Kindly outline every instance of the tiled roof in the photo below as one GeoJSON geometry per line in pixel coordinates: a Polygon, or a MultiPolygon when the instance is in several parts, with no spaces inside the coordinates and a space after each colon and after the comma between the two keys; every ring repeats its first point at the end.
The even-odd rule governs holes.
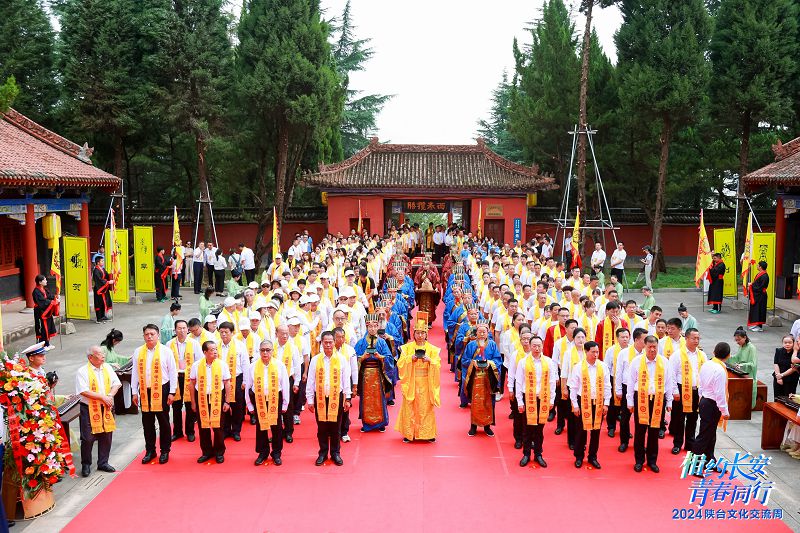
{"type": "Polygon", "coordinates": [[[480,138],[476,145],[424,145],[380,144],[374,137],[368,146],[345,161],[330,165],[321,165],[318,173],[306,174],[299,179],[301,184],[326,190],[345,191],[356,191],[371,190],[390,191],[425,190],[454,192],[466,190],[474,191],[523,193],[557,188],[554,178],[539,173],[538,166],[527,167],[507,160],[490,150],[480,138]]]}
{"type": "Polygon", "coordinates": [[[800,186],[800,136],[783,145],[779,140],[777,144],[772,146],[773,153],[775,154],[775,162],[746,175],[743,180],[748,186],[781,185],[800,186]]]}
{"type": "Polygon", "coordinates": [[[63,187],[94,188],[111,191],[116,190],[120,182],[118,178],[93,166],[90,158],[92,150],[85,145],[81,147],[45,128],[14,110],[10,108],[7,113],[0,115],[0,186],[53,188],[59,186],[63,187]]]}

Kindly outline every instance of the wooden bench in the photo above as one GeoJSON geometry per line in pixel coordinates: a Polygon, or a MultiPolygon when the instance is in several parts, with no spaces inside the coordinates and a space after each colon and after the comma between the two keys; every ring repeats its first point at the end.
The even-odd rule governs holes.
{"type": "Polygon", "coordinates": [[[765,450],[775,449],[779,449],[783,440],[787,422],[790,421],[800,425],[800,417],[798,417],[796,411],[781,403],[777,402],[766,402],[763,406],[762,435],[761,438],[761,448],[765,450]]]}

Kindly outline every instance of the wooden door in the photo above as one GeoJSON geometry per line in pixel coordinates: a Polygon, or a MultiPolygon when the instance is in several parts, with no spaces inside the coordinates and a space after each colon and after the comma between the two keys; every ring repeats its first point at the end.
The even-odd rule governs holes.
{"type": "Polygon", "coordinates": [[[494,239],[495,243],[504,244],[504,228],[505,220],[501,219],[484,220],[484,233],[486,237],[494,239]]]}

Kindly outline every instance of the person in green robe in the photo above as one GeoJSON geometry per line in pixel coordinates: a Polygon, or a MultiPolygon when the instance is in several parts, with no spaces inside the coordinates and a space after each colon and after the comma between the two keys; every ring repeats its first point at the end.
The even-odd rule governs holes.
{"type": "Polygon", "coordinates": [[[741,370],[746,372],[753,379],[752,402],[753,409],[756,405],[757,385],[757,379],[756,375],[757,369],[757,356],[756,349],[750,340],[746,331],[740,326],[734,333],[734,339],[739,348],[737,352],[729,359],[729,363],[741,370]]]}
{"type": "Polygon", "coordinates": [[[101,343],[101,348],[105,354],[105,362],[111,365],[115,368],[121,367],[127,364],[130,359],[130,357],[121,354],[116,351],[116,346],[121,343],[123,339],[123,335],[121,331],[116,329],[112,329],[101,343]]]}
{"type": "Polygon", "coordinates": [[[206,317],[216,305],[212,302],[211,298],[214,293],[213,287],[206,287],[205,291],[201,295],[199,299],[200,317],[201,323],[204,323],[206,317]]]}

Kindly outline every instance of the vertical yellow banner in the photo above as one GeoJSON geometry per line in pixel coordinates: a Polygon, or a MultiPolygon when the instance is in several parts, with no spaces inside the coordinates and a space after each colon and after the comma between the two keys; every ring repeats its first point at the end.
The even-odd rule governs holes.
{"type": "Polygon", "coordinates": [[[90,320],[90,285],[89,281],[90,265],[88,250],[88,239],[84,237],[73,237],[63,236],[63,249],[64,259],[63,263],[64,281],[62,293],[66,301],[66,318],[90,320]]]}
{"type": "MultiPolygon", "coordinates": [[[[775,283],[776,285],[775,270],[776,238],[775,233],[754,233],[753,247],[754,253],[753,253],[756,264],[761,261],[766,261],[768,266],[766,271],[769,277],[769,284],[767,290],[768,300],[767,305],[767,309],[774,309],[775,297],[775,283]]],[[[754,276],[756,271],[754,267],[753,274],[754,276]]]]}
{"type": "Polygon", "coordinates": [[[733,297],[737,296],[737,286],[736,267],[738,259],[736,255],[735,246],[735,232],[734,228],[721,228],[714,230],[714,251],[722,255],[723,261],[726,267],[724,278],[723,296],[728,297],[733,297]]]}
{"type": "MultiPolygon", "coordinates": [[[[129,260],[128,229],[116,229],[116,236],[117,252],[120,264],[120,273],[118,278],[111,293],[112,302],[125,303],[129,303],[129,260]]],[[[110,270],[111,259],[109,250],[106,250],[105,261],[106,269],[110,270]]],[[[105,229],[104,241],[107,245],[110,242],[109,229],[105,229]]]]}
{"type": "Polygon", "coordinates": [[[133,247],[135,271],[135,289],[137,293],[155,293],[154,268],[153,227],[149,226],[133,226],[133,247]]]}

